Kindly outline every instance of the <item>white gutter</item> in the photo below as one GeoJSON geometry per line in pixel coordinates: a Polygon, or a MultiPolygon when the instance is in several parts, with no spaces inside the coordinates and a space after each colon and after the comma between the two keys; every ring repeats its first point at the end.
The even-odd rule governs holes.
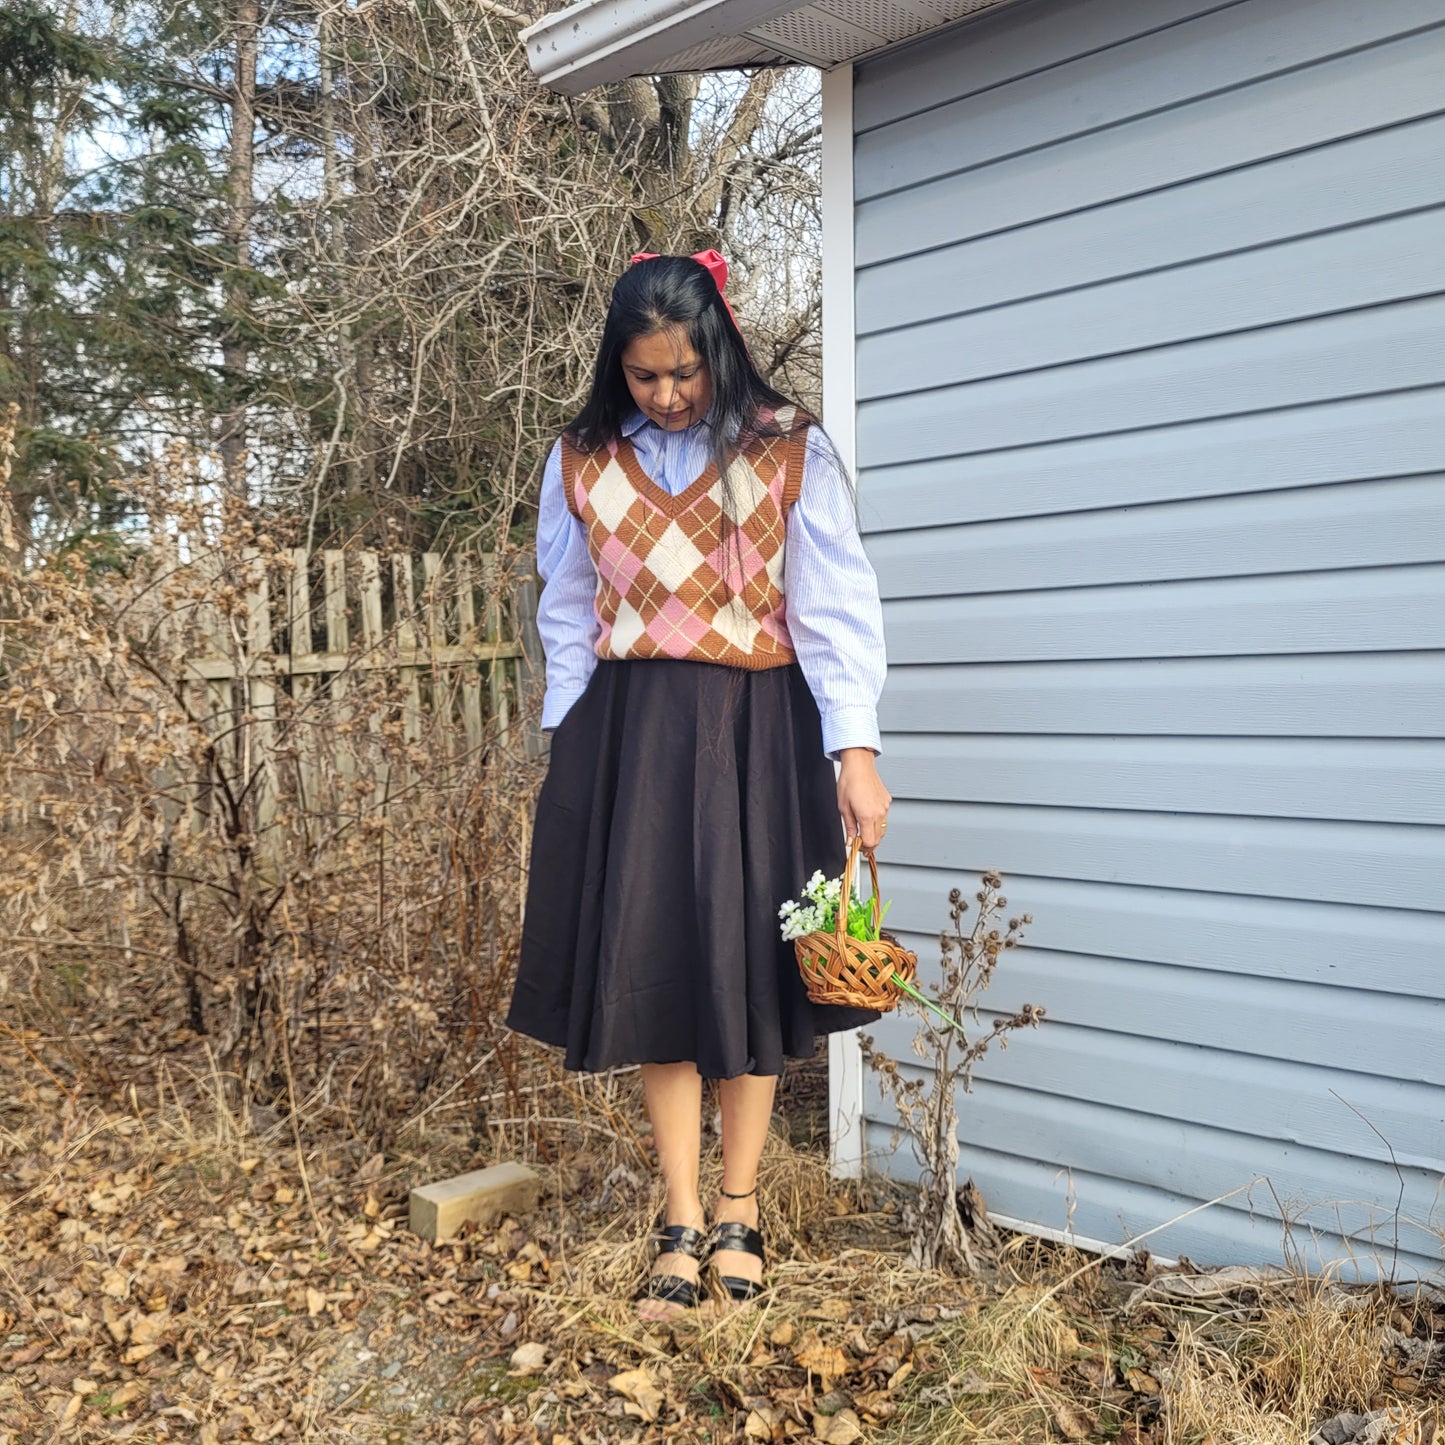
{"type": "Polygon", "coordinates": [[[574,96],[594,86],[630,76],[651,74],[669,58],[709,40],[737,35],[797,6],[798,0],[649,0],[580,0],[563,10],[545,16],[520,32],[532,71],[543,85],[574,96]]]}

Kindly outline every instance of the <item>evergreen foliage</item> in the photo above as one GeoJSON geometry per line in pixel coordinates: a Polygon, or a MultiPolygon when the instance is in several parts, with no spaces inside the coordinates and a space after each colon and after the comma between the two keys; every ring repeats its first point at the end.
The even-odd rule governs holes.
{"type": "Polygon", "coordinates": [[[263,510],[300,516],[308,545],[349,537],[418,549],[479,531],[489,546],[528,537],[532,496],[549,439],[579,403],[611,281],[635,249],[689,251],[716,244],[735,262],[733,287],[764,372],[790,393],[817,398],[816,93],[810,76],[768,74],[707,80],[680,76],[624,82],[572,103],[537,88],[511,23],[490,13],[387,1],[359,8],[334,0],[195,0],[173,7],[142,0],[21,1],[0,11],[0,404],[19,407],[10,496],[22,545],[40,556],[129,524],[124,482],[176,442],[214,452],[215,485],[263,510]]]}

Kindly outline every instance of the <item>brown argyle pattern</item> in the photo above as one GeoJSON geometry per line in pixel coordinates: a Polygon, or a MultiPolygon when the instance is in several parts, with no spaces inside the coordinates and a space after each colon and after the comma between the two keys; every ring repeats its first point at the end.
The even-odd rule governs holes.
{"type": "Polygon", "coordinates": [[[729,466],[732,528],[726,541],[721,537],[726,504],[715,462],[678,496],[672,496],[645,473],[627,437],[591,452],[582,452],[563,439],[563,475],[568,508],[585,523],[589,549],[598,577],[596,608],[601,630],[595,649],[600,658],[670,658],[703,660],[756,670],[785,665],[796,660],[787,625],[783,567],[786,516],[799,494],[807,424],[792,407],[780,409],[772,419],[785,435],[756,437],[739,451],[729,466]]]}

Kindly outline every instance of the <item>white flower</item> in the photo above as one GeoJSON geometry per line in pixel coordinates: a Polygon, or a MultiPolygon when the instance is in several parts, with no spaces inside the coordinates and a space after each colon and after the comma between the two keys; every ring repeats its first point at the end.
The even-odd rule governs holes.
{"type": "MultiPolygon", "coordinates": [[[[842,878],[827,879],[821,870],[816,870],[805,885],[801,900],[787,902],[778,910],[783,937],[788,941],[812,932],[830,932],[834,930],[842,901],[842,878]]],[[[856,883],[851,892],[855,901],[861,902],[856,883]]]]}

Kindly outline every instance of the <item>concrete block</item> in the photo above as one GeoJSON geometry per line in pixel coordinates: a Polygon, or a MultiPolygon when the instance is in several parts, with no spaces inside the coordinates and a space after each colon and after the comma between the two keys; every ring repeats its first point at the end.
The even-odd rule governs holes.
{"type": "Polygon", "coordinates": [[[412,1232],[431,1241],[453,1236],[464,1222],[490,1223],[508,1214],[518,1215],[536,1207],[542,1191],[542,1182],[533,1171],[514,1163],[505,1163],[412,1189],[409,1198],[409,1225],[412,1232]]]}

